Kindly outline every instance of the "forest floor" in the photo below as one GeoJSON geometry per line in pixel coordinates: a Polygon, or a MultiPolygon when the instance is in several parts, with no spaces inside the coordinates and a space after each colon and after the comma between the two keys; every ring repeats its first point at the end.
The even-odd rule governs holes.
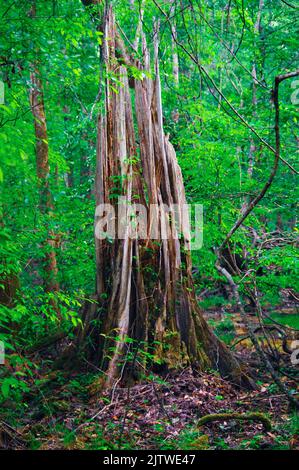
{"type": "MultiPolygon", "coordinates": [[[[246,341],[239,343],[237,353],[243,361],[250,364],[255,374],[259,390],[247,392],[239,390],[223,379],[214,371],[203,373],[194,373],[189,369],[174,372],[161,376],[151,373],[143,381],[128,388],[116,387],[112,390],[103,392],[99,386],[100,378],[99,373],[88,370],[73,374],[52,370],[43,357],[38,380],[33,381],[30,391],[24,395],[21,405],[8,400],[4,407],[0,410],[4,423],[9,423],[8,427],[0,429],[0,447],[13,448],[48,449],[94,449],[110,450],[123,449],[199,450],[208,449],[299,449],[299,437],[298,416],[290,409],[285,396],[280,393],[267,374],[263,373],[258,364],[257,357],[246,341]],[[228,419],[223,422],[215,422],[199,427],[197,423],[200,417],[213,413],[230,413],[262,412],[270,419],[272,426],[271,430],[265,430],[261,423],[228,419]]],[[[229,321],[213,311],[210,321],[219,326],[222,334],[227,336],[223,322],[229,330],[229,321]]],[[[297,382],[289,377],[286,382],[291,390],[297,390],[297,382]]],[[[234,332],[237,338],[241,336],[241,327],[238,335],[234,332]]]]}
{"type": "Polygon", "coordinates": [[[230,384],[213,373],[194,374],[188,369],[163,377],[153,376],[148,383],[141,383],[130,388],[116,388],[113,393],[98,393],[93,381],[86,391],[86,378],[83,386],[82,376],[75,375],[66,380],[60,376],[52,377],[51,382],[43,391],[40,389],[22,420],[22,425],[18,424],[18,435],[12,435],[5,441],[8,447],[39,449],[175,449],[183,450],[190,449],[299,449],[298,419],[289,409],[287,400],[268,383],[261,384],[260,391],[248,392],[238,391],[230,384]],[[230,419],[221,423],[212,423],[199,428],[196,423],[200,417],[212,413],[227,413],[234,411],[240,413],[256,411],[264,413],[270,418],[272,429],[266,432],[260,423],[240,422],[230,419]]]}

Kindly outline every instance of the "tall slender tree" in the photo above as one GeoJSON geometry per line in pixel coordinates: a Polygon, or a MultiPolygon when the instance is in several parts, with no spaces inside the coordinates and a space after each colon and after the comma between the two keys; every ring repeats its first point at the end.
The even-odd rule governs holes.
{"type": "MultiPolygon", "coordinates": [[[[34,61],[36,62],[31,64],[31,69],[30,77],[31,81],[30,92],[30,102],[32,113],[34,120],[35,137],[36,141],[35,149],[36,153],[36,167],[40,197],[39,206],[42,215],[50,216],[54,208],[49,183],[50,172],[49,157],[49,150],[47,126],[44,102],[44,98],[42,78],[39,66],[38,61],[34,61]]],[[[48,229],[46,241],[44,247],[45,255],[44,259],[45,269],[44,282],[46,291],[52,293],[59,290],[58,278],[58,269],[55,249],[56,243],[56,236],[52,229],[48,229]]],[[[34,0],[28,15],[34,20],[36,13],[36,4],[34,0]]],[[[51,303],[56,307],[54,299],[51,303]]]]}

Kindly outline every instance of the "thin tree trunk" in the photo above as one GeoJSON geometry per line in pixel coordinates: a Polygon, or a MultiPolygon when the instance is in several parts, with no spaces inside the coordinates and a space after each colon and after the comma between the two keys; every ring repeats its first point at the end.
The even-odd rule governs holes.
{"type": "MultiPolygon", "coordinates": [[[[36,144],[36,168],[39,187],[40,201],[39,205],[41,213],[45,215],[50,215],[53,210],[52,200],[49,185],[49,176],[50,172],[49,163],[49,151],[47,131],[42,82],[39,70],[35,66],[31,74],[30,102],[34,121],[36,144]]],[[[47,292],[54,292],[60,290],[57,279],[58,271],[55,249],[56,243],[56,237],[52,230],[49,230],[46,242],[45,267],[46,275],[44,280],[45,286],[47,292]]]]}
{"type": "MultiPolygon", "coordinates": [[[[257,113],[257,69],[256,58],[254,58],[252,68],[252,75],[253,79],[252,88],[252,97],[253,117],[256,117],[257,113]]],[[[255,161],[255,155],[257,148],[253,137],[251,137],[250,142],[249,157],[248,166],[248,170],[247,172],[249,177],[252,178],[253,174],[254,167],[255,161]]],[[[261,17],[262,11],[264,4],[264,0],[259,0],[259,7],[257,17],[254,27],[254,34],[259,38],[261,27],[261,17]]]]}

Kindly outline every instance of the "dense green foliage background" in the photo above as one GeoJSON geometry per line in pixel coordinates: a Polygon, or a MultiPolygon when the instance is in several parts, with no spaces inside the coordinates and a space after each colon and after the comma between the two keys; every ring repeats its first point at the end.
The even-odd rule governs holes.
{"type": "MultiPolygon", "coordinates": [[[[101,87],[99,47],[101,36],[91,15],[93,9],[85,9],[79,0],[38,1],[36,19],[28,18],[28,1],[1,3],[0,79],[5,83],[5,101],[0,106],[0,150],[1,220],[0,233],[1,275],[3,279],[15,275],[20,283],[13,309],[0,305],[0,340],[4,339],[9,350],[16,353],[11,360],[17,363],[24,361],[21,351],[59,327],[71,332],[79,322],[78,310],[83,300],[94,294],[94,262],[93,219],[95,205],[93,193],[96,147],[96,121],[101,99],[97,99],[101,87]],[[34,127],[29,101],[30,75],[33,63],[38,63],[43,81],[50,154],[50,185],[54,206],[52,215],[41,215],[38,206],[38,187],[36,173],[34,127]],[[49,225],[59,237],[57,252],[60,292],[56,294],[62,314],[61,325],[43,285],[44,242],[49,225]]],[[[179,86],[175,84],[172,72],[172,38],[168,21],[153,0],[146,0],[143,28],[151,48],[153,37],[153,18],[160,19],[160,55],[165,129],[175,147],[184,176],[188,201],[204,204],[204,243],[202,249],[193,253],[194,266],[199,269],[195,277],[198,292],[218,286],[221,280],[214,267],[215,259],[214,248],[218,246],[239,215],[244,199],[256,195],[268,177],[274,156],[241,121],[228,104],[226,99],[269,144],[274,145],[274,110],[271,98],[271,89],[276,75],[294,70],[298,64],[297,23],[298,10],[280,1],[266,0],[261,13],[261,30],[259,35],[255,30],[259,6],[256,0],[179,1],[170,20],[176,27],[178,39],[179,73],[179,86]],[[253,175],[248,176],[248,155],[252,141],[256,148],[253,175]],[[257,72],[256,92],[257,104],[253,105],[253,63],[257,72]],[[191,53],[209,73],[203,74],[190,58],[191,53]]],[[[257,282],[263,304],[274,305],[281,303],[280,288],[295,288],[298,265],[292,241],[297,235],[295,210],[297,195],[296,176],[287,165],[280,162],[278,173],[270,190],[234,237],[235,251],[240,254],[247,251],[247,268],[253,270],[246,281],[250,282],[260,266],[263,270],[257,282]],[[259,236],[280,230],[283,241],[279,246],[258,249],[252,245],[255,233],[259,236]]],[[[296,109],[299,101],[299,80],[288,80],[280,88],[282,157],[295,167],[298,145],[296,109]]],[[[134,40],[141,2],[114,1],[117,20],[128,48],[134,40]]],[[[203,306],[225,303],[225,299],[218,293],[216,297],[205,299],[203,306]]],[[[167,15],[170,8],[169,1],[160,1],[159,5],[167,15]]],[[[10,383],[1,387],[4,397],[14,385],[10,377],[10,383]]],[[[35,366],[27,360],[28,372],[35,366]]]]}

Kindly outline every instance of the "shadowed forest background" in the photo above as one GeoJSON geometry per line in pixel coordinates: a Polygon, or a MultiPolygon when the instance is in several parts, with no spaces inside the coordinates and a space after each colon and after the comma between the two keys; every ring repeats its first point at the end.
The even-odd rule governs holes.
{"type": "Polygon", "coordinates": [[[299,72],[298,67],[298,6],[295,1],[261,0],[134,0],[126,1],[72,0],[9,1],[0,5],[0,240],[0,448],[9,449],[298,449],[298,361],[299,337],[298,236],[297,213],[299,72]],[[203,205],[203,246],[190,252],[187,234],[178,242],[169,216],[170,239],[120,240],[95,238],[95,205],[116,202],[122,196],[132,203],[155,204],[199,204],[203,205]]]}

